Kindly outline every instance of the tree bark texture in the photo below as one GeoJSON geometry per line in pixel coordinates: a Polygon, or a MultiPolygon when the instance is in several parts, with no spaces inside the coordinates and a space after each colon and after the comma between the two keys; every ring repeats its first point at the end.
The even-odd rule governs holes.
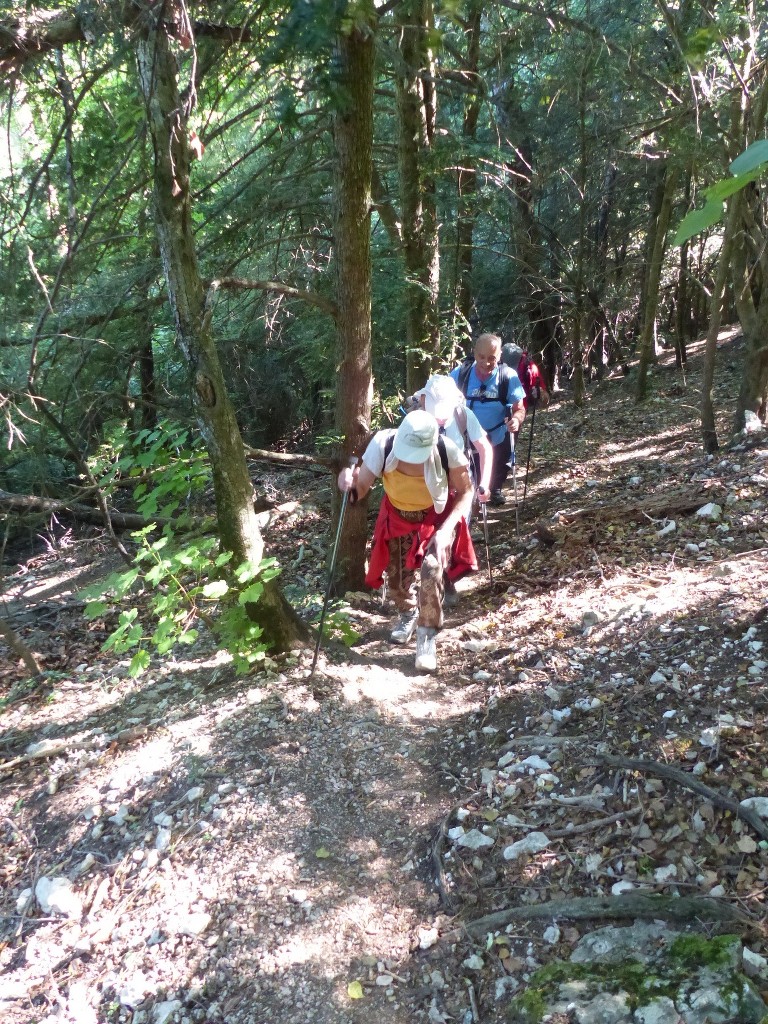
{"type": "MultiPolygon", "coordinates": [[[[154,205],[156,230],[179,347],[189,368],[194,410],[211,462],[218,524],[222,546],[233,553],[236,563],[248,560],[257,563],[263,558],[263,543],[253,506],[252,490],[239,429],[225,386],[212,331],[211,310],[205,311],[203,284],[199,272],[193,234],[189,175],[190,161],[187,120],[177,81],[177,67],[167,31],[154,10],[146,11],[152,22],[148,32],[137,42],[138,76],[146,106],[147,120],[154,151],[154,205]]],[[[255,616],[263,627],[265,640],[276,650],[287,650],[301,633],[300,622],[285,601],[273,580],[266,585],[255,616]]]]}
{"type": "Polygon", "coordinates": [[[477,176],[476,159],[471,150],[472,145],[475,141],[482,100],[479,90],[479,80],[478,71],[480,52],[482,0],[472,0],[467,16],[466,30],[468,37],[466,64],[466,73],[476,91],[470,96],[465,108],[462,127],[462,138],[464,145],[457,174],[458,209],[457,214],[455,307],[465,326],[470,324],[473,307],[472,271],[473,267],[473,239],[476,210],[477,176]]]}
{"type": "Polygon", "coordinates": [[[718,337],[722,320],[723,299],[730,270],[731,256],[735,231],[739,219],[740,193],[737,193],[730,199],[721,249],[719,257],[712,291],[709,323],[705,345],[702,383],[701,416],[702,438],[705,451],[709,454],[716,452],[719,447],[717,436],[713,400],[713,391],[718,337]]]}
{"type": "Polygon", "coordinates": [[[664,176],[658,215],[653,231],[653,246],[649,250],[649,260],[647,268],[641,331],[636,400],[641,403],[647,396],[648,370],[655,358],[654,341],[654,326],[658,309],[659,290],[667,237],[677,179],[677,171],[673,168],[667,167],[664,176]]]}
{"type": "MultiPolygon", "coordinates": [[[[761,414],[765,419],[768,388],[768,222],[768,202],[763,188],[748,184],[740,193],[741,227],[734,244],[733,263],[734,301],[745,339],[745,348],[741,382],[733,423],[734,434],[744,429],[746,412],[761,414]]],[[[747,142],[751,142],[763,135],[768,111],[768,74],[763,70],[761,84],[753,101],[748,103],[745,117],[747,142]]]]}
{"type": "Polygon", "coordinates": [[[432,0],[405,0],[399,9],[400,57],[396,86],[399,123],[399,157],[403,250],[406,279],[406,389],[410,395],[425,383],[439,349],[439,254],[435,186],[434,178],[428,166],[435,128],[436,102],[434,62],[428,41],[428,33],[433,24],[432,0]]]}
{"type": "MultiPolygon", "coordinates": [[[[357,26],[337,38],[336,65],[339,88],[334,123],[335,164],[334,170],[335,220],[335,248],[337,304],[338,371],[336,397],[336,427],[344,437],[342,462],[360,455],[369,436],[373,381],[371,359],[371,279],[370,224],[373,133],[373,108],[375,41],[373,25],[357,26]]],[[[367,501],[348,507],[337,558],[341,589],[361,590],[364,584],[367,529],[367,501]]],[[[334,521],[338,517],[340,502],[336,499],[334,521]]],[[[333,481],[332,494],[339,496],[333,481]]]]}

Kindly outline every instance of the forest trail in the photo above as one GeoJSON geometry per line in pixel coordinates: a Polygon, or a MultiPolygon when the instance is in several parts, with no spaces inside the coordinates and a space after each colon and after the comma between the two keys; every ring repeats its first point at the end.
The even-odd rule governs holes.
{"type": "MultiPolygon", "coordinates": [[[[667,359],[654,374],[655,397],[638,409],[628,380],[613,377],[596,386],[583,412],[560,400],[536,419],[532,473],[518,542],[511,503],[490,516],[495,583],[482,572],[465,583],[438,641],[439,673],[432,677],[415,673],[412,648],[393,648],[387,640],[392,617],[376,595],[350,595],[350,617],[360,634],[353,659],[322,653],[316,680],[307,681],[311,650],[237,680],[224,660],[202,649],[159,663],[137,681],[127,678],[124,664],[98,651],[103,635],[84,622],[75,599],[80,570],[98,560],[98,542],[78,540],[23,567],[6,582],[6,598],[36,602],[34,618],[16,603],[14,624],[52,668],[46,689],[26,689],[15,670],[2,686],[0,1012],[6,1024],[70,1024],[195,1022],[356,1024],[461,1021],[498,1024],[537,966],[567,953],[594,924],[561,916],[519,922],[487,939],[453,930],[490,912],[626,891],[715,896],[755,924],[747,936],[754,951],[767,954],[760,928],[768,879],[760,831],[717,801],[766,795],[766,695],[768,632],[765,599],[768,440],[758,435],[710,460],[702,455],[697,424],[699,355],[694,349],[685,389],[667,359]],[[672,782],[652,766],[675,767],[708,788],[709,797],[672,782]],[[548,838],[537,854],[511,857],[504,852],[533,832],[548,838]],[[48,897],[39,887],[43,878],[64,879],[48,897]],[[708,503],[720,505],[720,514],[698,515],[708,503]],[[611,759],[644,760],[634,770],[611,759]],[[23,893],[36,889],[47,910],[23,893]]],[[[275,550],[295,588],[322,590],[322,563],[294,557],[298,540],[317,555],[325,549],[323,494],[296,487],[303,498],[270,526],[275,550]]],[[[721,436],[726,437],[730,405],[722,402],[721,436]]],[[[727,361],[718,387],[732,388],[727,361]]],[[[725,363],[733,332],[722,338],[725,363]]]]}

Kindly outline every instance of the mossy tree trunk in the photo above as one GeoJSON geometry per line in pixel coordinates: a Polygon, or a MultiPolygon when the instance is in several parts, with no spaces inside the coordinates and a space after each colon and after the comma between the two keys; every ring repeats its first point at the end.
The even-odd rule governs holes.
{"type": "MultiPolygon", "coordinates": [[[[187,120],[189,111],[186,100],[180,94],[177,81],[177,63],[171,48],[169,28],[155,9],[146,7],[147,30],[137,43],[138,76],[154,151],[153,191],[155,228],[179,347],[188,366],[195,415],[211,461],[219,534],[223,548],[232,552],[235,562],[262,560],[264,547],[254,511],[252,489],[239,428],[225,386],[212,329],[210,311],[205,309],[204,292],[195,250],[190,192],[190,157],[187,120]]],[[[286,651],[306,631],[286,601],[274,581],[270,581],[253,613],[273,650],[286,651]]]]}
{"type": "MultiPolygon", "coordinates": [[[[369,435],[372,394],[371,340],[371,276],[370,233],[375,45],[374,25],[371,21],[339,36],[336,44],[337,106],[334,117],[335,165],[334,169],[335,223],[334,230],[338,312],[337,323],[339,355],[336,410],[336,427],[343,437],[343,461],[361,454],[369,435]]],[[[349,506],[338,552],[340,589],[361,589],[364,583],[367,528],[367,502],[349,506]]],[[[340,504],[336,499],[336,516],[336,520],[340,504]]]]}
{"type": "Polygon", "coordinates": [[[435,67],[429,40],[434,20],[431,0],[404,0],[397,11],[398,21],[400,66],[396,70],[396,86],[399,121],[399,158],[403,252],[405,265],[406,331],[406,387],[409,394],[421,387],[429,375],[439,348],[439,254],[435,179],[429,165],[435,130],[436,112],[435,67]]]}
{"type": "Polygon", "coordinates": [[[465,75],[467,80],[475,89],[466,102],[462,126],[462,139],[465,147],[460,159],[457,174],[457,197],[458,201],[456,239],[455,309],[466,328],[472,316],[473,302],[472,273],[473,269],[473,238],[476,215],[477,191],[477,176],[476,158],[471,150],[476,138],[478,122],[482,101],[478,86],[479,78],[478,73],[481,33],[482,0],[471,0],[466,18],[467,48],[465,75]]]}
{"type": "Polygon", "coordinates": [[[647,396],[649,367],[655,359],[654,336],[654,327],[657,314],[661,276],[677,178],[676,169],[667,166],[663,176],[663,187],[658,215],[652,231],[653,245],[649,247],[641,330],[636,401],[641,403],[647,396]]]}

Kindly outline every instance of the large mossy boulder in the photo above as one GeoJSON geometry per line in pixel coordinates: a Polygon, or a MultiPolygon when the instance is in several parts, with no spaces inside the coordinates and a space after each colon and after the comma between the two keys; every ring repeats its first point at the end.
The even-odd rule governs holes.
{"type": "Polygon", "coordinates": [[[694,933],[674,931],[659,923],[637,923],[628,927],[607,927],[585,935],[574,950],[569,961],[555,961],[533,974],[526,989],[511,1002],[508,1012],[509,1024],[541,1024],[547,1017],[581,1024],[758,1024],[768,1024],[768,1008],[753,983],[742,972],[742,945],[738,936],[724,935],[708,939],[694,933]]]}

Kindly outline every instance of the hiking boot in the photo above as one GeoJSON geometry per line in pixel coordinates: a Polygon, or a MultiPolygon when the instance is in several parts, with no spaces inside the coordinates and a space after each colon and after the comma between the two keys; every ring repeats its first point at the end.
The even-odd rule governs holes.
{"type": "Polygon", "coordinates": [[[445,608],[455,608],[459,601],[459,595],[453,582],[446,574],[443,578],[444,590],[443,604],[445,608]]]}
{"type": "Polygon", "coordinates": [[[496,507],[504,505],[506,502],[506,498],[501,490],[495,490],[490,493],[489,504],[496,507]]]}
{"type": "Polygon", "coordinates": [[[401,613],[397,623],[390,635],[392,641],[399,644],[408,644],[411,640],[416,630],[418,615],[417,609],[401,613]]]}
{"type": "Polygon", "coordinates": [[[417,645],[415,665],[417,671],[426,672],[435,672],[437,669],[436,646],[436,629],[428,627],[418,627],[416,632],[417,638],[417,645]]]}

